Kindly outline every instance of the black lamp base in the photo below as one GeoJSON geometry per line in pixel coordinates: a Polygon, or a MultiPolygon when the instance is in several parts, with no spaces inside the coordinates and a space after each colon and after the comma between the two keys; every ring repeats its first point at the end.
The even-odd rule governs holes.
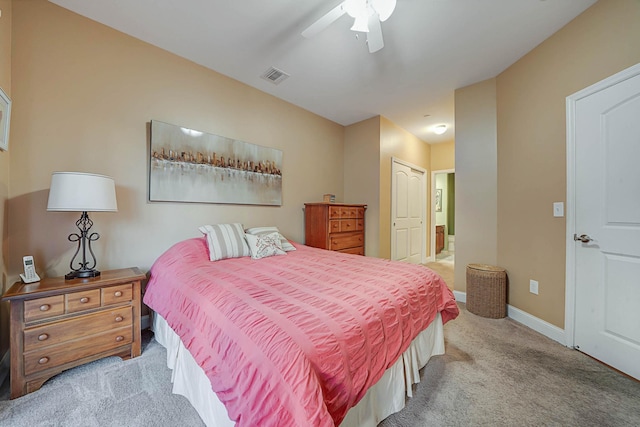
{"type": "Polygon", "coordinates": [[[72,271],[65,275],[65,280],[72,280],[78,278],[88,278],[99,277],[101,273],[97,270],[93,269],[91,270],[82,270],[72,271]]]}

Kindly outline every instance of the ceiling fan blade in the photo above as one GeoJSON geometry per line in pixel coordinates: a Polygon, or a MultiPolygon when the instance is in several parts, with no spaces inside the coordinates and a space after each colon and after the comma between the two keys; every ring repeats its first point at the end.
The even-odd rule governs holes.
{"type": "Polygon", "coordinates": [[[344,2],[342,2],[337,6],[331,10],[307,28],[302,32],[302,36],[309,38],[314,36],[325,29],[344,14],[346,13],[344,9],[344,2]]]}
{"type": "Polygon", "coordinates": [[[370,53],[376,52],[384,47],[383,35],[382,34],[381,24],[377,13],[375,13],[369,17],[369,31],[367,34],[367,43],[370,53]]]}

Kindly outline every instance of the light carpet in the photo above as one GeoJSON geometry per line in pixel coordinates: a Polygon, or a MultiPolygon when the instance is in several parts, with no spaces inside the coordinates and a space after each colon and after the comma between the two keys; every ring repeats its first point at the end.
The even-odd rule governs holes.
{"type": "MultiPolygon", "coordinates": [[[[578,352],[567,348],[510,319],[486,319],[467,312],[464,304],[460,304],[461,316],[445,325],[446,355],[433,357],[421,373],[422,381],[414,387],[414,397],[408,400],[405,409],[383,421],[379,427],[447,426],[640,426],[640,383],[616,372],[578,352]]],[[[201,420],[185,398],[171,393],[171,372],[166,366],[166,351],[152,337],[151,333],[143,331],[143,352],[140,357],[125,361],[112,357],[69,370],[51,379],[39,390],[15,400],[9,400],[8,380],[0,389],[0,426],[60,426],[69,427],[102,426],[202,426],[201,420]]]]}

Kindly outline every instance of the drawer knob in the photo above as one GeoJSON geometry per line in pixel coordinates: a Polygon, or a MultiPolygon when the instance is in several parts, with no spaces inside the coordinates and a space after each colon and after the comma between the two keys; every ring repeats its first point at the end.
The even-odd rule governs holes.
{"type": "Polygon", "coordinates": [[[123,317],[122,316],[118,316],[115,318],[115,322],[119,322],[123,321],[123,317]]]}
{"type": "Polygon", "coordinates": [[[122,336],[117,336],[115,340],[117,341],[115,342],[120,342],[124,340],[124,337],[122,336]]]}
{"type": "Polygon", "coordinates": [[[113,294],[117,297],[120,297],[124,294],[120,291],[117,291],[113,294]]]}
{"type": "Polygon", "coordinates": [[[83,297],[79,300],[81,304],[82,302],[83,304],[88,302],[89,300],[89,298],[87,297],[83,297]]]}
{"type": "Polygon", "coordinates": [[[49,358],[47,357],[43,357],[39,359],[38,363],[42,365],[43,364],[45,364],[49,362],[49,358]]]}
{"type": "Polygon", "coordinates": [[[44,341],[48,339],[49,337],[49,335],[45,333],[38,335],[38,340],[40,341],[44,341]]]}
{"type": "Polygon", "coordinates": [[[44,304],[39,307],[40,312],[41,311],[47,311],[52,307],[48,304],[44,304]]]}

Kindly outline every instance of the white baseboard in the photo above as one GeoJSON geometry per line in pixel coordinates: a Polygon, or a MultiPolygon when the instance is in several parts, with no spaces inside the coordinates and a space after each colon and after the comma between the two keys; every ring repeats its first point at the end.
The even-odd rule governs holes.
{"type": "MultiPolygon", "coordinates": [[[[511,305],[507,305],[507,316],[512,319],[561,344],[566,346],[567,341],[566,338],[565,330],[549,323],[511,305]]],[[[466,292],[454,291],[454,295],[457,301],[464,303],[466,303],[466,292]]]]}
{"type": "Polygon", "coordinates": [[[565,330],[560,328],[534,316],[513,306],[507,305],[508,317],[523,324],[528,327],[560,343],[566,347],[566,342],[565,330]]]}
{"type": "Polygon", "coordinates": [[[453,292],[456,299],[456,301],[463,302],[461,303],[466,303],[466,292],[455,291],[455,289],[453,292]]]}

